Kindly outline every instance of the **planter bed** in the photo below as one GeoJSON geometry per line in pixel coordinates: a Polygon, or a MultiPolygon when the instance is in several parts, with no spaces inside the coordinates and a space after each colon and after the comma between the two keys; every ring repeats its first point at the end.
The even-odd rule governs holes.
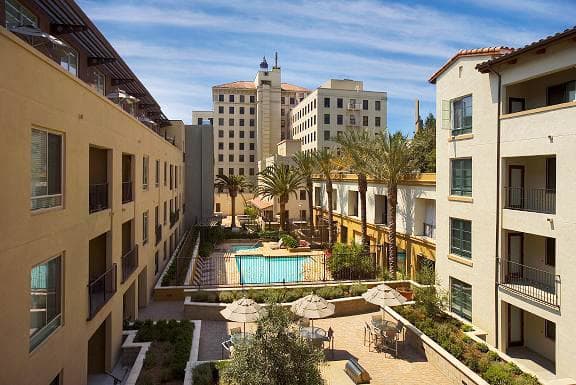
{"type": "Polygon", "coordinates": [[[168,321],[156,321],[158,322],[146,321],[142,322],[136,321],[129,327],[138,330],[133,342],[151,342],[146,354],[136,385],[152,385],[156,384],[177,385],[183,384],[187,364],[189,360],[192,343],[192,337],[194,329],[194,323],[187,321],[179,321],[172,320],[168,321]]]}
{"type": "Polygon", "coordinates": [[[540,383],[535,377],[524,372],[513,363],[507,361],[495,351],[490,349],[488,345],[467,335],[473,328],[446,313],[440,313],[435,316],[428,315],[419,307],[412,305],[406,305],[387,310],[388,313],[405,324],[408,330],[406,339],[408,343],[420,349],[426,355],[428,359],[445,372],[457,383],[503,385],[539,385],[540,383]]]}
{"type": "Polygon", "coordinates": [[[228,361],[220,361],[202,362],[195,366],[192,373],[193,385],[219,385],[219,372],[226,366],[228,361]]]}

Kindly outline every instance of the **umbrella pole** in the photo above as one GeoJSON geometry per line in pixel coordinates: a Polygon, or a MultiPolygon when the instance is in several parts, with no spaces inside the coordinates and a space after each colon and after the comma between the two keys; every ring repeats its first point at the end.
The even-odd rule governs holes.
{"type": "Polygon", "coordinates": [[[244,321],[243,326],[243,335],[245,336],[246,335],[245,328],[246,323],[244,321]]]}

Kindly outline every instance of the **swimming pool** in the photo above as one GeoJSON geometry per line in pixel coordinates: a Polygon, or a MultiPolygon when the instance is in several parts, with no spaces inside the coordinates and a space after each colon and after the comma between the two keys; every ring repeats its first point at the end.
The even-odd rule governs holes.
{"type": "Polygon", "coordinates": [[[254,249],[262,246],[262,244],[258,243],[256,244],[237,245],[233,245],[229,247],[229,250],[233,252],[248,250],[254,249]]]}
{"type": "Polygon", "coordinates": [[[236,255],[235,258],[240,277],[241,284],[260,284],[297,282],[304,281],[304,265],[311,260],[310,256],[276,257],[267,257],[260,255],[236,255]]]}

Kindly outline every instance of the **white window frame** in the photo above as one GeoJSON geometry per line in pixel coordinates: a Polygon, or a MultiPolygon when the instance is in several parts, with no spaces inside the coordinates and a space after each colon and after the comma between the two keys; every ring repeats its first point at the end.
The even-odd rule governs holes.
{"type": "MultiPolygon", "coordinates": [[[[47,135],[56,135],[60,137],[61,141],[61,155],[60,174],[61,172],[60,190],[60,194],[52,194],[33,196],[31,190],[30,200],[31,204],[30,211],[37,212],[57,208],[62,208],[64,204],[64,186],[65,176],[64,172],[65,156],[65,141],[64,134],[57,132],[36,127],[32,127],[31,134],[32,139],[32,131],[36,131],[44,133],[47,135]],[[43,199],[49,201],[53,200],[55,204],[44,207],[35,208],[31,202],[43,199]]],[[[46,170],[48,173],[48,140],[46,140],[46,151],[47,155],[46,162],[46,170]]],[[[32,145],[32,141],[30,139],[30,145],[32,145]]]]}

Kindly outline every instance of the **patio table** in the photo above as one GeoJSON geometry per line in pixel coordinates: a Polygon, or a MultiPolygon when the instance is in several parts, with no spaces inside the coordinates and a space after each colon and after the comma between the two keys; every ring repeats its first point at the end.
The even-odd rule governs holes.
{"type": "Polygon", "coordinates": [[[323,342],[324,341],[329,341],[329,338],[325,330],[317,327],[304,327],[300,329],[300,335],[305,338],[314,342],[317,341],[323,342]]]}
{"type": "Polygon", "coordinates": [[[396,330],[396,325],[394,322],[386,320],[380,319],[372,319],[371,323],[374,327],[382,332],[396,330]]]}

